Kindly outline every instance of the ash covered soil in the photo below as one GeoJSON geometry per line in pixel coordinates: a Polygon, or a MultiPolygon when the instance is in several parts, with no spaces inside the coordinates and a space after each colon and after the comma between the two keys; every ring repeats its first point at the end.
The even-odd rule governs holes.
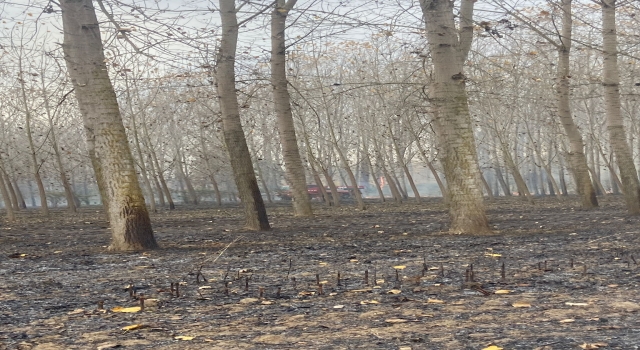
{"type": "Polygon", "coordinates": [[[271,205],[268,209],[274,231],[258,233],[243,230],[242,211],[236,207],[184,207],[151,215],[156,235],[162,249],[141,253],[107,253],[110,232],[99,208],[84,208],[77,215],[55,210],[49,219],[41,218],[37,211],[22,211],[18,223],[0,225],[0,349],[483,349],[493,345],[506,349],[640,349],[640,267],[640,218],[626,216],[621,196],[600,197],[601,208],[591,211],[580,210],[576,198],[539,198],[533,206],[511,197],[487,202],[489,218],[497,233],[491,236],[447,235],[447,216],[444,205],[436,199],[400,204],[370,202],[366,211],[359,211],[349,204],[337,209],[314,203],[315,218],[294,218],[288,205],[271,205]],[[143,297],[145,308],[135,312],[143,297]]]}

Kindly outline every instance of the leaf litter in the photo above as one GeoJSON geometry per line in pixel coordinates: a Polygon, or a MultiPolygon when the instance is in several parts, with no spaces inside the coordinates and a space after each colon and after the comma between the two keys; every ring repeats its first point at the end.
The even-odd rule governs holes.
{"type": "Polygon", "coordinates": [[[272,232],[255,235],[237,229],[244,224],[240,208],[180,208],[151,215],[162,249],[142,254],[106,253],[110,235],[100,213],[84,207],[75,218],[63,212],[46,221],[31,220],[32,213],[25,213],[13,230],[5,230],[0,238],[0,266],[4,283],[0,287],[0,307],[7,311],[1,315],[0,346],[25,349],[46,346],[91,348],[184,349],[183,342],[206,348],[208,344],[225,348],[269,347],[286,348],[368,347],[385,349],[412,348],[538,348],[569,349],[625,348],[640,341],[638,333],[624,331],[635,327],[634,319],[640,308],[640,295],[635,285],[638,275],[638,218],[625,216],[621,197],[603,197],[601,208],[589,212],[578,210],[574,199],[561,202],[539,199],[534,206],[507,198],[488,203],[490,221],[502,235],[492,236],[446,235],[447,210],[439,201],[396,205],[370,203],[365,212],[315,206],[316,219],[294,218],[287,206],[271,206],[269,210],[276,223],[272,232]],[[372,218],[389,233],[380,236],[370,230],[372,218]],[[73,229],[78,222],[92,222],[80,231],[73,229]],[[523,319],[537,328],[519,327],[523,319]],[[213,218],[217,228],[209,229],[213,218]]]}

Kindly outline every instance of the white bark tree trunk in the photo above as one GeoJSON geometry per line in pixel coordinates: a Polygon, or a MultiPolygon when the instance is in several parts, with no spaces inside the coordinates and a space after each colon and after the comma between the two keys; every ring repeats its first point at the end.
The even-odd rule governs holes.
{"type": "Polygon", "coordinates": [[[291,108],[286,73],[286,60],[285,29],[288,12],[293,8],[297,0],[278,0],[272,13],[271,32],[271,83],[272,83],[279,136],[282,147],[283,156],[287,178],[292,187],[294,214],[298,216],[312,216],[312,210],[307,190],[304,167],[300,155],[291,108]]]}
{"type": "Polygon", "coordinates": [[[589,175],[589,171],[584,149],[585,148],[582,136],[573,119],[570,104],[570,54],[572,43],[572,0],[562,0],[563,19],[563,23],[558,51],[557,80],[556,90],[557,94],[558,116],[568,138],[570,147],[567,157],[572,174],[576,183],[576,188],[581,198],[582,207],[587,209],[597,207],[598,203],[595,190],[589,175]]]}
{"type": "Polygon", "coordinates": [[[245,136],[241,122],[235,82],[235,58],[237,45],[238,31],[239,31],[234,0],[220,0],[220,13],[222,24],[222,36],[216,64],[217,86],[222,119],[224,137],[239,195],[245,211],[246,227],[253,230],[269,230],[270,228],[265,206],[258,185],[245,136]]]}
{"type": "Polygon", "coordinates": [[[110,250],[123,251],[151,249],[159,247],[154,237],[149,216],[137,177],[133,159],[121,117],[115,93],[107,72],[99,27],[94,8],[91,0],[62,0],[60,4],[62,11],[64,38],[63,48],[68,70],[75,92],[88,136],[94,138],[95,163],[99,164],[101,172],[104,189],[104,199],[108,204],[108,213],[112,234],[110,250]]]}
{"type": "Polygon", "coordinates": [[[632,215],[640,215],[640,184],[630,148],[625,134],[623,118],[622,118],[619,86],[620,80],[617,57],[616,4],[616,0],[601,0],[602,13],[603,57],[604,73],[603,82],[606,114],[607,118],[607,128],[609,132],[610,142],[618,165],[623,194],[626,202],[628,213],[632,215]]]}
{"type": "Polygon", "coordinates": [[[429,91],[429,97],[435,113],[434,125],[442,152],[444,169],[449,195],[449,211],[451,220],[450,231],[454,233],[490,233],[484,205],[475,141],[468,105],[463,66],[469,52],[473,34],[472,20],[474,0],[463,0],[460,9],[460,29],[456,31],[453,9],[454,3],[449,0],[420,0],[426,24],[427,36],[432,57],[434,78],[429,91]]]}

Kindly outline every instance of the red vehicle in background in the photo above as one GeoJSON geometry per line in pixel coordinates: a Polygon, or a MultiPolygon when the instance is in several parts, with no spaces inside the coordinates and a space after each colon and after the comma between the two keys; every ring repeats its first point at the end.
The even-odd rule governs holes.
{"type": "MultiPolygon", "coordinates": [[[[355,198],[354,190],[354,186],[337,186],[337,192],[341,199],[349,200],[355,198]]],[[[319,186],[315,185],[307,185],[307,192],[311,200],[317,200],[322,201],[323,197],[322,192],[319,186]]],[[[277,192],[277,195],[283,200],[289,201],[293,199],[293,195],[291,189],[287,187],[277,192]]],[[[331,190],[328,186],[324,188],[328,194],[331,195],[331,190]]],[[[358,186],[358,190],[364,189],[364,186],[358,186]]]]}

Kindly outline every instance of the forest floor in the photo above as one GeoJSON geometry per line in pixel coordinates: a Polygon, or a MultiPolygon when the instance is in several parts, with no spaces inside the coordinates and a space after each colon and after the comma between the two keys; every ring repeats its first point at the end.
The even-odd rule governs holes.
{"type": "Polygon", "coordinates": [[[447,212],[438,199],[400,204],[371,203],[365,212],[348,205],[336,209],[314,203],[316,215],[313,219],[294,218],[288,205],[271,205],[268,209],[274,230],[265,234],[242,230],[242,210],[236,207],[184,207],[151,215],[161,249],[143,253],[108,253],[109,236],[107,225],[99,208],[84,208],[75,216],[55,209],[50,219],[40,218],[37,211],[23,211],[17,223],[0,225],[0,349],[463,349],[560,349],[640,349],[640,218],[626,216],[621,196],[600,197],[601,208],[591,211],[580,210],[576,198],[539,198],[533,206],[511,197],[486,203],[495,236],[447,235],[447,212]],[[146,306],[137,312],[141,294],[146,306]]]}

